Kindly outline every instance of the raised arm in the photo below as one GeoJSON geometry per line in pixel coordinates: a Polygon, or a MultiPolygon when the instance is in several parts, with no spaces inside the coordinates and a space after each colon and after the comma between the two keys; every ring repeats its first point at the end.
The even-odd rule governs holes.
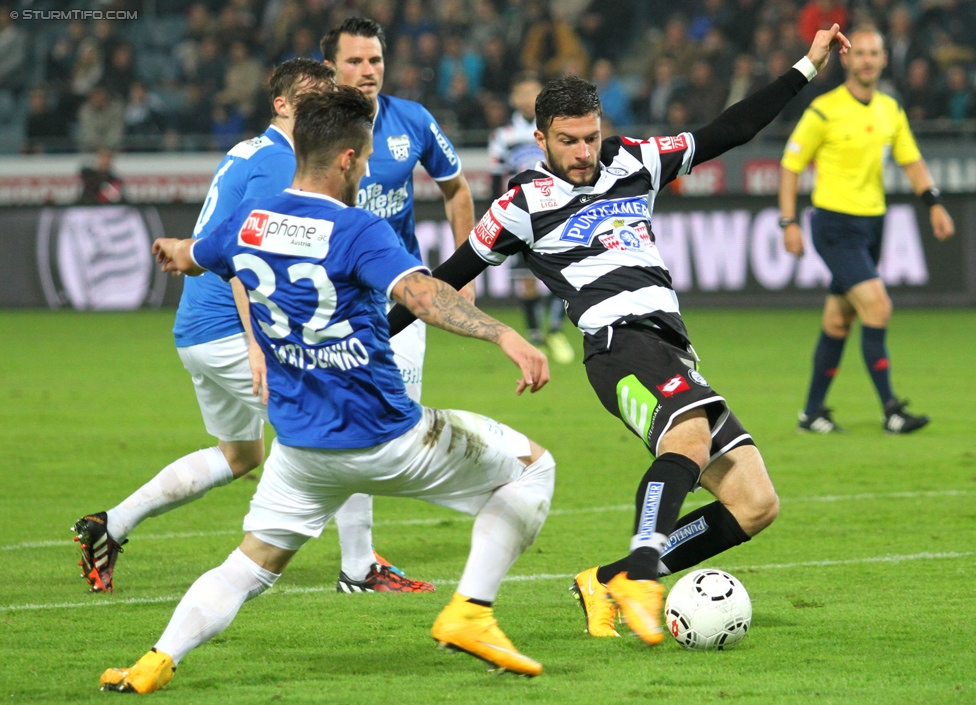
{"type": "Polygon", "coordinates": [[[420,272],[412,272],[398,281],[391,292],[391,297],[426,323],[462,336],[476,338],[497,344],[502,350],[521,370],[522,376],[517,385],[516,393],[520,394],[528,387],[533,393],[542,388],[549,380],[548,362],[544,355],[512,329],[477,309],[446,283],[420,272]]]}
{"type": "Polygon", "coordinates": [[[825,67],[832,49],[837,45],[840,53],[846,53],[851,44],[840,31],[839,25],[834,24],[830,30],[819,30],[809,52],[788,72],[757,92],[728,108],[712,122],[692,133],[695,139],[695,153],[692,164],[696,165],[714,158],[735,147],[746,143],[754,137],[776,117],[793,97],[821,70],[825,67]]]}

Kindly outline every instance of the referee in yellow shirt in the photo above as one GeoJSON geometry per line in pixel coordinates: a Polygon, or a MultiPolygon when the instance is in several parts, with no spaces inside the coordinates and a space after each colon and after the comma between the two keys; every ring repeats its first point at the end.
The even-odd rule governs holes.
{"type": "Polygon", "coordinates": [[[911,414],[891,390],[888,355],[885,340],[892,304],[877,271],[886,208],[883,180],[883,163],[889,153],[905,171],[914,191],[928,206],[934,235],[941,241],[954,234],[954,222],[939,200],[939,195],[909,127],[905,113],[894,99],[877,91],[877,84],[887,60],[883,37],[874,28],[860,28],[849,35],[853,47],[841,59],[847,76],[844,84],[812,101],[788,140],[782,161],[779,203],[786,250],[799,257],[804,249],[796,208],[798,177],[813,159],[818,170],[812,196],[814,211],[811,221],[813,244],[833,275],[823,314],[823,328],[815,350],[813,373],[806,405],[799,417],[799,430],[821,433],[840,431],[824,402],[830,384],[837,371],[845,342],[856,317],[862,320],[862,354],[884,409],[884,430],[894,434],[909,433],[925,426],[930,418],[911,414]]]}

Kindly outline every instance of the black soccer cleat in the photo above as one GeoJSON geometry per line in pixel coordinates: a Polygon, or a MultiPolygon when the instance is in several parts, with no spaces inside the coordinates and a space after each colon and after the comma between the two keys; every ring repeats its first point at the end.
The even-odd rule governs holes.
{"type": "Polygon", "coordinates": [[[810,416],[801,411],[799,414],[799,421],[797,430],[801,432],[809,432],[821,434],[825,434],[839,432],[843,432],[843,428],[836,424],[832,418],[832,410],[826,407],[821,407],[816,413],[810,416]]]}
{"type": "Polygon", "coordinates": [[[931,419],[926,415],[917,416],[908,412],[905,408],[908,404],[908,400],[899,401],[896,397],[886,402],[884,410],[883,426],[886,433],[894,435],[907,434],[922,428],[928,424],[931,419]]]}
{"type": "Polygon", "coordinates": [[[127,540],[120,544],[110,537],[107,530],[107,512],[99,512],[94,514],[87,515],[76,521],[71,530],[76,532],[75,541],[79,543],[82,559],[79,564],[84,570],[82,575],[89,583],[91,592],[110,592],[114,590],[113,576],[115,564],[119,554],[123,552],[122,546],[127,540]]]}

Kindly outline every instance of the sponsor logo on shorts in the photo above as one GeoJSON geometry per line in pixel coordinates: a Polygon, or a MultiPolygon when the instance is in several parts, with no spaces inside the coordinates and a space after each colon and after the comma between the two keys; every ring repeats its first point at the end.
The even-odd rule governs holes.
{"type": "Polygon", "coordinates": [[[656,387],[661,392],[664,397],[669,398],[679,393],[690,390],[688,383],[681,374],[677,374],[663,384],[656,387]]]}
{"type": "Polygon", "coordinates": [[[484,215],[476,226],[474,230],[477,239],[487,247],[492,248],[495,242],[502,229],[501,225],[495,218],[490,209],[484,215]]]}
{"type": "Polygon", "coordinates": [[[693,369],[688,372],[689,379],[696,384],[703,387],[707,387],[708,383],[704,377],[700,373],[693,369]]]}
{"type": "Polygon", "coordinates": [[[551,191],[554,186],[554,179],[550,177],[546,178],[533,180],[533,186],[540,191],[543,195],[547,197],[551,196],[551,191]]]}
{"type": "Polygon", "coordinates": [[[671,137],[656,137],[655,139],[658,149],[661,154],[686,150],[688,146],[686,135],[679,135],[671,137]]]}

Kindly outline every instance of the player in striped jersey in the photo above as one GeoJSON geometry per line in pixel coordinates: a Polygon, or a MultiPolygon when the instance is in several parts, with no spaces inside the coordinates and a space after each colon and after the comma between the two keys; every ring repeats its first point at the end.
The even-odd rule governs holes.
{"type": "MultiPolygon", "coordinates": [[[[656,194],[669,182],[691,171],[693,167],[751,139],[823,68],[834,45],[844,52],[850,45],[837,26],[819,32],[808,54],[783,76],[696,131],[646,140],[601,137],[601,107],[595,86],[572,76],[548,83],[536,102],[537,139],[546,159],[511,180],[509,192],[494,202],[463,246],[434,273],[459,287],[486,267],[520,251],[531,269],[567,306],[568,317],[584,332],[584,362],[591,383],[604,406],[640,437],[655,458],[637,488],[635,528],[628,555],[617,561],[580,572],[572,587],[582,604],[591,636],[618,637],[614,624],[617,612],[647,644],[663,641],[660,619],[663,589],[657,577],[685,569],[745,541],[769,525],[777,515],[779,501],[757,448],[726,402],[699,373],[668,270],[656,247],[650,219],[656,194]],[[698,485],[707,488],[718,500],[678,518],[683,499],[698,485]]],[[[410,318],[399,310],[391,312],[391,333],[410,318]]]]}

